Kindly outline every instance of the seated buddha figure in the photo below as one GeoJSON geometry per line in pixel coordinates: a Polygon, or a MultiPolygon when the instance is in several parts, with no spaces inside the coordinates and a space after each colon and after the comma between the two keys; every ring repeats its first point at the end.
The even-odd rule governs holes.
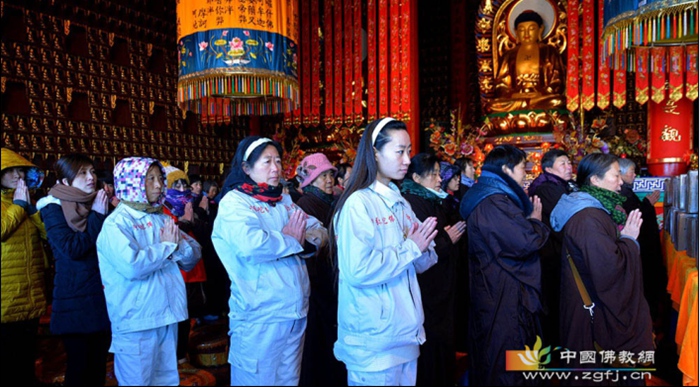
{"type": "Polygon", "coordinates": [[[495,96],[490,105],[492,112],[496,113],[538,109],[555,109],[564,108],[565,100],[563,95],[564,87],[564,67],[558,50],[554,47],[541,42],[544,30],[543,19],[539,14],[530,10],[521,13],[514,21],[517,43],[514,48],[504,53],[495,80],[495,96]]]}

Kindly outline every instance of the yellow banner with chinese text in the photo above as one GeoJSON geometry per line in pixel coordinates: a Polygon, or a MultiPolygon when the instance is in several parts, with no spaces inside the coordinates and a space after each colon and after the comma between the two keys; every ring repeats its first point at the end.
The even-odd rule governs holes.
{"type": "Polygon", "coordinates": [[[281,0],[179,0],[177,7],[177,31],[178,41],[184,37],[191,35],[197,32],[231,28],[246,29],[264,31],[275,33],[285,36],[293,41],[298,42],[298,10],[296,1],[281,0]]]}

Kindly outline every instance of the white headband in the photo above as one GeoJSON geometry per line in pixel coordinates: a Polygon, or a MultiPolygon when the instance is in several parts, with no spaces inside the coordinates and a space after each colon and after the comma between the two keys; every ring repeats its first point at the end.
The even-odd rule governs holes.
{"type": "Polygon", "coordinates": [[[253,151],[256,148],[261,145],[268,142],[271,142],[272,140],[268,138],[263,137],[256,140],[252,143],[249,145],[244,154],[244,156],[243,161],[247,161],[250,155],[253,151]]]}
{"type": "Polygon", "coordinates": [[[374,129],[373,133],[372,134],[372,146],[374,146],[378,135],[382,129],[387,123],[391,121],[395,121],[395,119],[391,117],[386,117],[381,120],[374,129]]]}

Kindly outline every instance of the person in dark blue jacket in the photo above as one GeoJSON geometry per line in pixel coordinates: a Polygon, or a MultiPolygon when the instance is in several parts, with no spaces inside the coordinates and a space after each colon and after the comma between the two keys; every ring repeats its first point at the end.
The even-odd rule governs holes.
{"type": "Polygon", "coordinates": [[[69,154],[59,159],[54,166],[58,182],[37,205],[46,228],[48,240],[56,260],[51,322],[49,327],[53,333],[61,336],[67,355],[67,366],[64,385],[105,385],[106,363],[111,334],[109,320],[98,263],[96,243],[108,210],[108,198],[104,189],[96,190],[98,182],[93,162],[89,157],[79,154],[69,154]]]}

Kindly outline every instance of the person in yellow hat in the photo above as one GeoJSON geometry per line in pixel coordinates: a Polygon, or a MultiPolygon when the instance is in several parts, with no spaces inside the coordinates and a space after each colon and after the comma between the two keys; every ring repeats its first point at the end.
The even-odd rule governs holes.
{"type": "Polygon", "coordinates": [[[35,369],[37,334],[39,319],[44,313],[46,308],[44,273],[46,261],[41,239],[46,239],[46,231],[40,215],[32,204],[29,190],[40,186],[44,178],[43,172],[30,162],[10,149],[2,148],[0,169],[1,181],[2,247],[0,292],[1,296],[1,317],[0,330],[2,342],[2,364],[5,369],[12,370],[14,378],[36,385],[35,369]]]}

